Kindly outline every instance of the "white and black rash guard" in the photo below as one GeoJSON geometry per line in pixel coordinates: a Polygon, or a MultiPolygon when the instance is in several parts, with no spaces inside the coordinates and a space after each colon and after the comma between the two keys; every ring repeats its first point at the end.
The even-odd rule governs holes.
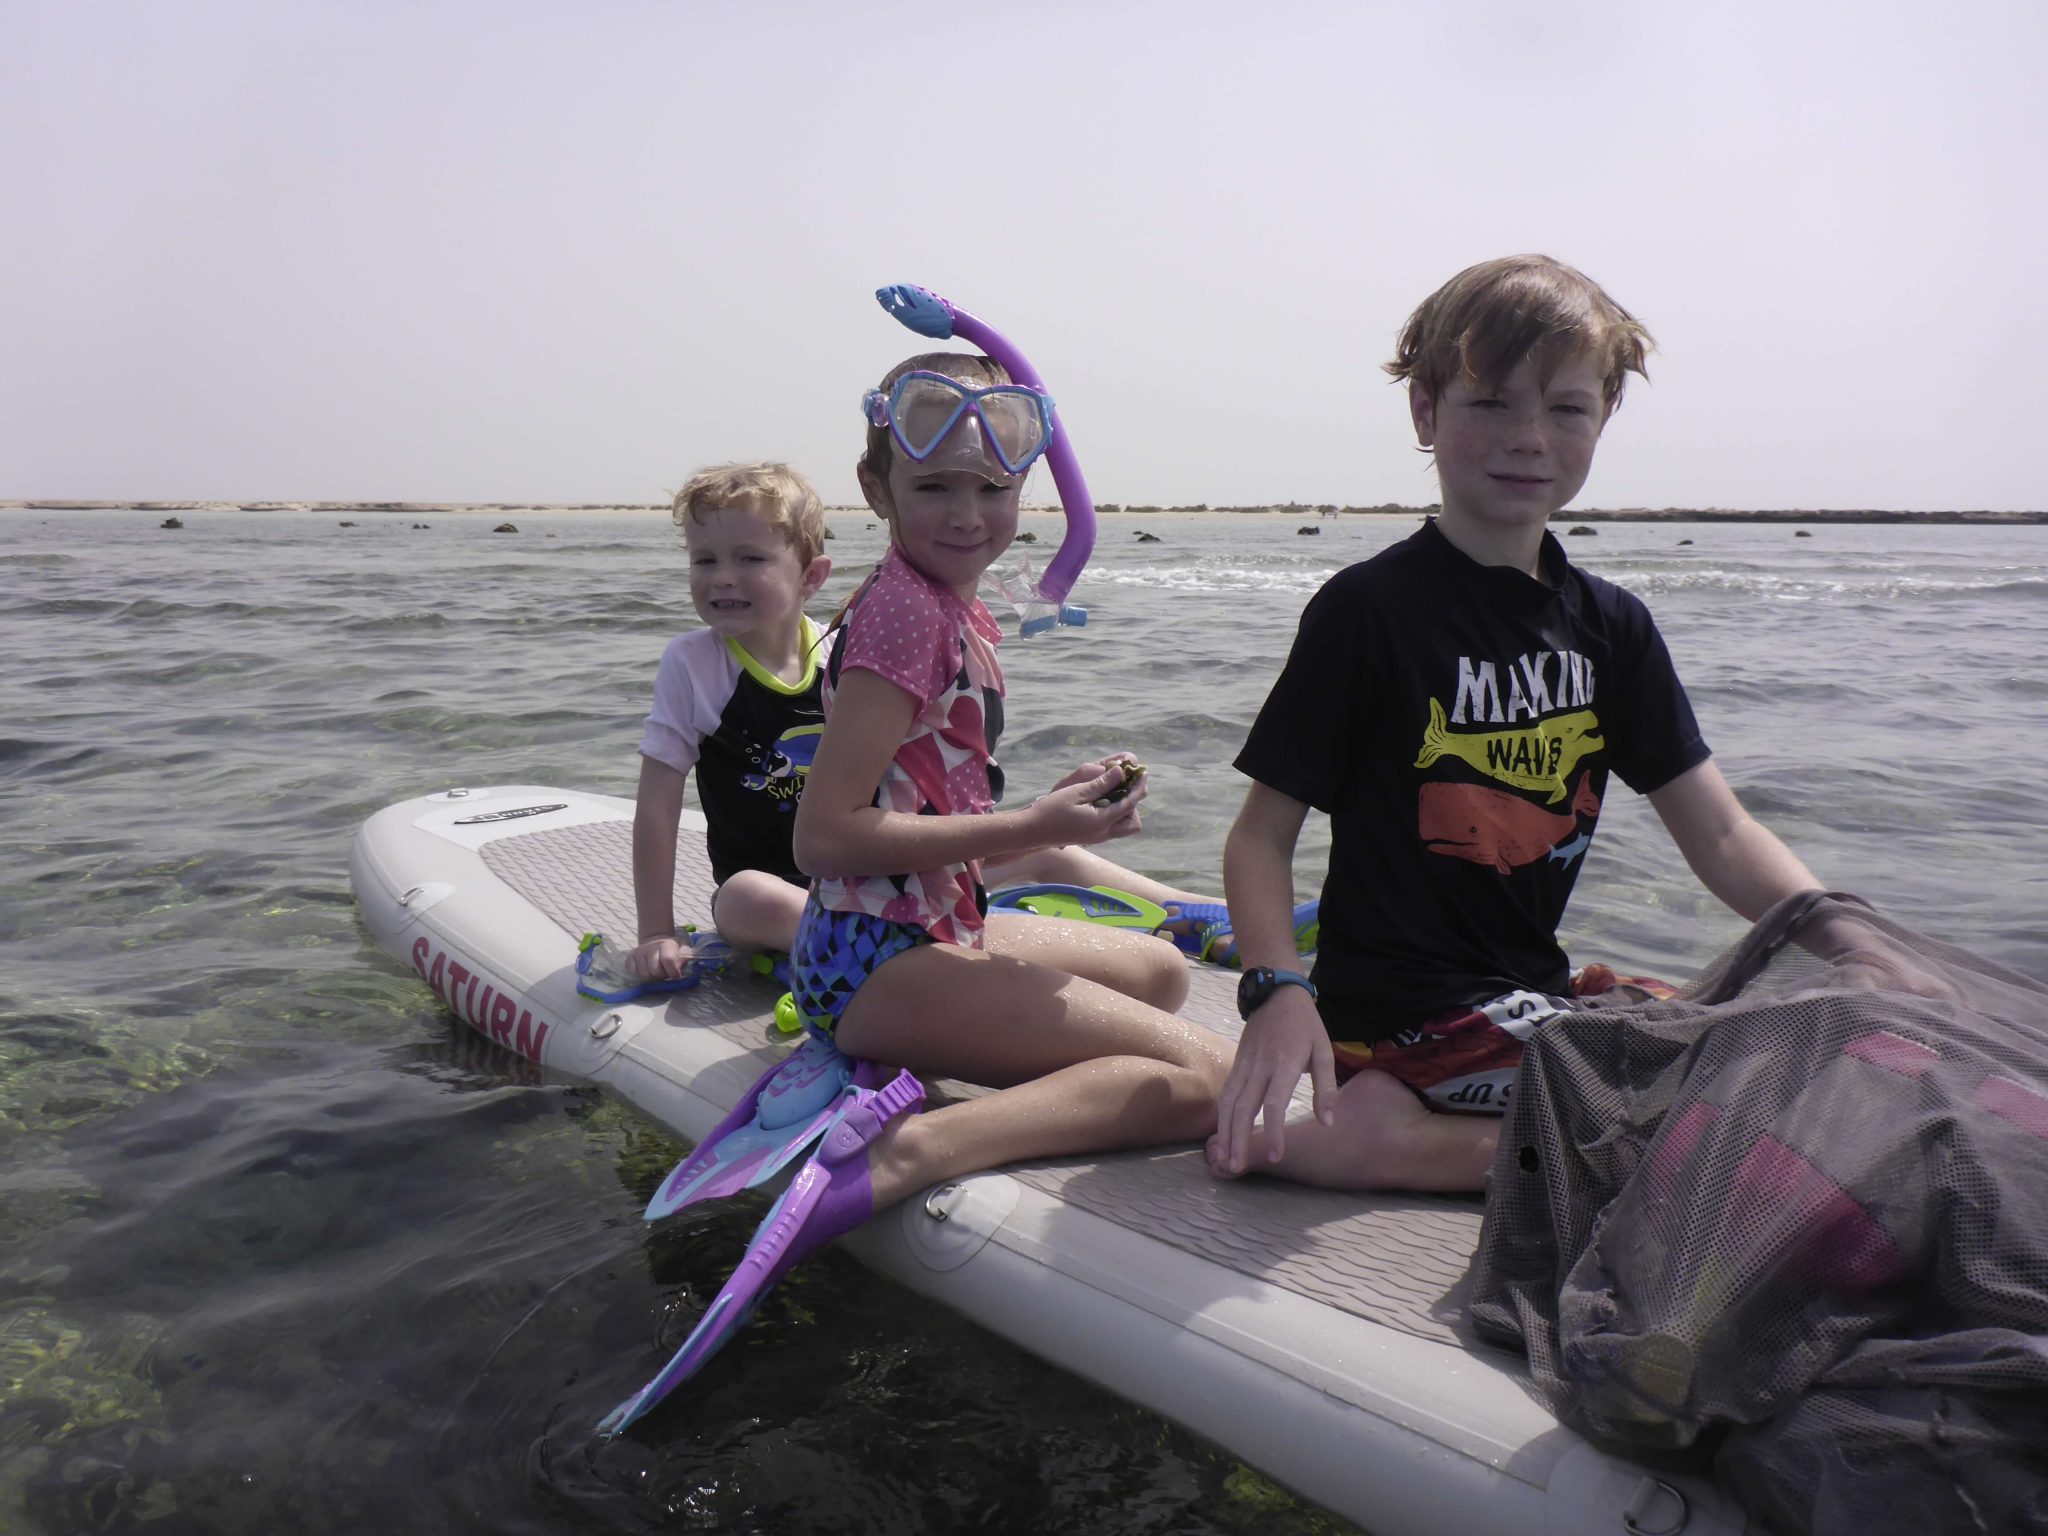
{"type": "Polygon", "coordinates": [[[792,848],[794,814],[823,729],[820,683],[824,648],[817,626],[805,615],[801,623],[806,667],[798,683],[785,683],[759,664],[742,646],[703,628],[672,639],[662,656],[639,752],[686,775],[694,769],[699,797],[708,823],[707,843],[714,879],[721,884],[740,869],[760,869],[800,885],[809,883],[795,865],[792,848]]]}

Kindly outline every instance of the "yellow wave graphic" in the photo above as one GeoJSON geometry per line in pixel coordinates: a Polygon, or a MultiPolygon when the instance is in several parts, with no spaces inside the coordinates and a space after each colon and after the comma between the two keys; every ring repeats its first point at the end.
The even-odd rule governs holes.
{"type": "Polygon", "coordinates": [[[1525,728],[1487,732],[1460,733],[1449,730],[1444,705],[1431,698],[1429,719],[1415,767],[1426,768],[1446,756],[1456,757],[1487,777],[1528,791],[1548,791],[1547,801],[1554,804],[1566,797],[1567,779],[1582,757],[1605,747],[1596,713],[1588,709],[1550,718],[1525,728]]]}

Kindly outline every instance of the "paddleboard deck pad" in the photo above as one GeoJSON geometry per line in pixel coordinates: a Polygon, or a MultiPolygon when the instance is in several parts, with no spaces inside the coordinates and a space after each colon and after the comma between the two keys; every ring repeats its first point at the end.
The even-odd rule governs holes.
{"type": "MultiPolygon", "coordinates": [[[[1042,1356],[1194,1429],[1303,1496],[1386,1536],[1662,1533],[1719,1536],[1746,1528],[1733,1502],[1711,1482],[1608,1455],[1559,1423],[1530,1394],[1522,1360],[1478,1341],[1464,1320],[1464,1279],[1482,1217],[1478,1201],[1324,1192],[1267,1180],[1216,1182],[1195,1146],[1012,1166],[940,1186],[903,1202],[841,1241],[864,1262],[1042,1356]]],[[[443,790],[384,809],[364,823],[351,850],[353,888],[369,931],[465,1022],[500,1046],[559,1072],[604,1085],[686,1140],[699,1140],[797,1040],[775,1028],[776,983],[741,970],[687,991],[607,1005],[578,994],[576,960],[582,934],[636,932],[631,873],[632,801],[543,786],[443,790]]],[[[676,917],[711,929],[702,817],[687,812],[680,833],[676,917]]],[[[1184,1016],[1233,1039],[1235,973],[1197,966],[1184,1016]]],[[[661,1362],[617,1361],[621,1396],[661,1362]]],[[[936,1103],[982,1090],[940,1080],[926,1085],[936,1103]]]]}

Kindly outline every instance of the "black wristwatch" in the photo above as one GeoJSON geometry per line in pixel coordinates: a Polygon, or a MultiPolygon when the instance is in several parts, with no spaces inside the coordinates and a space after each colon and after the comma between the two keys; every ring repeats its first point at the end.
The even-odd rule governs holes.
{"type": "Polygon", "coordinates": [[[1307,991],[1312,1000],[1317,997],[1317,987],[1308,977],[1292,971],[1253,966],[1244,973],[1237,986],[1237,1006],[1241,1019],[1249,1021],[1253,1013],[1267,1002],[1281,986],[1298,986],[1307,991]]]}

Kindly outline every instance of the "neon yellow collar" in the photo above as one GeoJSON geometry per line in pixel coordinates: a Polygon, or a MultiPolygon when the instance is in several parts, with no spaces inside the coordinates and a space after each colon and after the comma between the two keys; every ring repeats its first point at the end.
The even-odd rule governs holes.
{"type": "Polygon", "coordinates": [[[789,696],[799,695],[809,690],[814,684],[819,648],[819,630],[808,614],[800,614],[800,641],[804,665],[800,680],[794,683],[785,682],[765,667],[735,639],[727,636],[725,644],[742,669],[765,687],[777,693],[789,696]]]}

